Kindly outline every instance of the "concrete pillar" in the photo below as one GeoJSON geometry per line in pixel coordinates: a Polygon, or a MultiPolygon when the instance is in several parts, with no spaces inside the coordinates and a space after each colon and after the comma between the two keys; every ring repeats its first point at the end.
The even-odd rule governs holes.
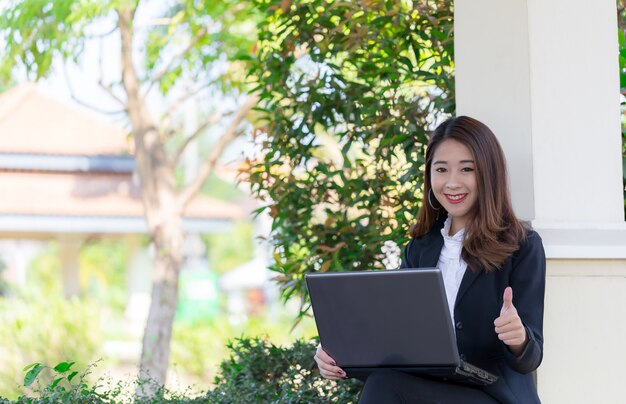
{"type": "Polygon", "coordinates": [[[591,3],[585,0],[460,0],[455,3],[455,37],[457,105],[457,113],[477,117],[489,125],[499,137],[508,158],[515,207],[520,217],[545,222],[624,222],[623,210],[619,83],[616,6],[613,0],[598,0],[591,3]]]}
{"type": "Polygon", "coordinates": [[[626,395],[626,371],[621,362],[626,356],[626,328],[616,320],[626,318],[626,229],[623,207],[616,2],[612,0],[456,0],[455,5],[455,34],[457,114],[472,116],[486,123],[498,135],[507,156],[514,205],[518,216],[531,221],[544,240],[548,262],[545,325],[545,358],[538,372],[539,394],[545,403],[621,402],[626,395]]]}
{"type": "Polygon", "coordinates": [[[65,297],[69,298],[80,295],[80,270],[79,255],[80,249],[84,241],[82,237],[65,236],[59,238],[59,256],[61,264],[63,292],[65,297]]]}

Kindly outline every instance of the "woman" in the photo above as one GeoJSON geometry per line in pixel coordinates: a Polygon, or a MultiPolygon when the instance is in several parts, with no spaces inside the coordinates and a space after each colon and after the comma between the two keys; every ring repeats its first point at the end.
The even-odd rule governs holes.
{"type": "MultiPolygon", "coordinates": [[[[495,136],[487,126],[472,118],[462,116],[447,120],[436,129],[427,147],[423,193],[424,199],[416,222],[411,229],[412,239],[405,248],[401,268],[437,267],[441,269],[461,359],[480,367],[498,376],[498,380],[489,386],[473,387],[391,371],[378,371],[369,376],[359,399],[363,403],[402,402],[415,403],[538,403],[539,399],[531,374],[541,363],[543,352],[543,317],[545,278],[545,256],[540,236],[516,218],[511,205],[504,154],[495,136]]],[[[321,375],[333,381],[347,375],[320,346],[315,356],[321,375]]]]}

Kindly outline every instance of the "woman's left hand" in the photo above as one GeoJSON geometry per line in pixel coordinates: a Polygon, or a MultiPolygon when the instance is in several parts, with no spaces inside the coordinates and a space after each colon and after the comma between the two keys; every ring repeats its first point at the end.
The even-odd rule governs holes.
{"type": "Polygon", "coordinates": [[[518,356],[522,353],[527,341],[526,329],[523,324],[512,301],[513,293],[511,287],[507,287],[504,292],[503,303],[499,317],[494,321],[495,331],[501,341],[508,346],[512,353],[518,356]]]}

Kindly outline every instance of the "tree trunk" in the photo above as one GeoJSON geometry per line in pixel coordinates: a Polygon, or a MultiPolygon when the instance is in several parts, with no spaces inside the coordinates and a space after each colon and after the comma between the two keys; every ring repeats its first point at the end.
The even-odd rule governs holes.
{"type": "Polygon", "coordinates": [[[179,274],[182,261],[182,243],[183,239],[180,216],[170,213],[162,215],[164,208],[160,212],[156,211],[146,216],[161,216],[162,220],[159,226],[152,231],[153,241],[155,249],[155,257],[153,271],[151,303],[143,339],[139,376],[140,383],[148,381],[150,383],[138,386],[138,393],[145,395],[150,395],[160,386],[165,384],[169,358],[172,328],[178,296],[178,286],[179,274]]]}
{"type": "Polygon", "coordinates": [[[182,245],[183,241],[182,216],[184,208],[197,193],[216,165],[219,156],[228,143],[238,135],[238,127],[258,100],[258,96],[250,96],[246,102],[237,112],[220,140],[202,164],[195,179],[182,192],[177,189],[174,173],[175,160],[169,160],[166,154],[163,139],[142,95],[141,86],[133,61],[132,47],[133,41],[133,22],[135,10],[129,7],[133,2],[121,2],[118,11],[118,26],[121,38],[122,81],[127,97],[125,108],[130,120],[135,148],[136,171],[139,177],[144,213],[155,250],[151,304],[144,334],[139,374],[139,384],[136,391],[137,396],[150,396],[161,386],[165,384],[169,358],[173,322],[177,303],[179,275],[182,263],[182,245]]]}
{"type": "Polygon", "coordinates": [[[140,83],[133,63],[132,50],[134,9],[122,8],[118,11],[118,22],[121,38],[122,81],[127,95],[126,109],[131,123],[135,149],[136,170],[140,181],[141,194],[144,207],[144,213],[155,251],[155,257],[153,270],[151,304],[144,334],[139,374],[139,384],[136,391],[138,395],[151,396],[157,388],[165,384],[168,365],[173,322],[178,296],[178,282],[180,269],[182,262],[182,207],[177,194],[175,178],[154,120],[150,114],[141,93],[140,83]]]}

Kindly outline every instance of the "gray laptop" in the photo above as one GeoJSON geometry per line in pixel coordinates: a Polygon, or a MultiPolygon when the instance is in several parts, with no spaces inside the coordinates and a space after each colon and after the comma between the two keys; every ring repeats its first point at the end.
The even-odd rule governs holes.
{"type": "Polygon", "coordinates": [[[350,377],[364,378],[374,370],[385,368],[447,379],[471,384],[488,385],[498,379],[495,375],[462,361],[459,356],[440,270],[436,268],[423,268],[382,271],[369,271],[307,274],[306,279],[319,336],[323,348],[350,377]]]}

